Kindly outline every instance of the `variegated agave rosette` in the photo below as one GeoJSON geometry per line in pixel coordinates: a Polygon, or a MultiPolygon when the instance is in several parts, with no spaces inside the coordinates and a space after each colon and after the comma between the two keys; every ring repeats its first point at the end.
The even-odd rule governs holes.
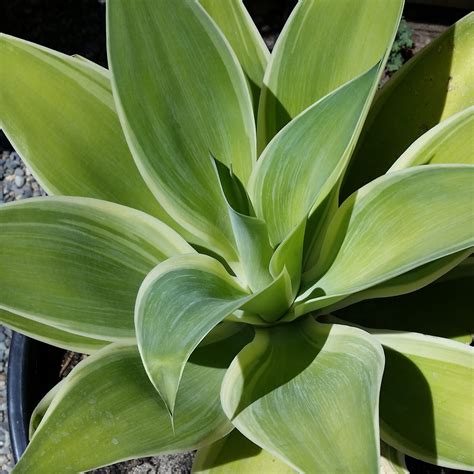
{"type": "Polygon", "coordinates": [[[240,0],[110,0],[107,6],[109,71],[81,57],[70,57],[4,34],[1,38],[0,118],[2,129],[50,196],[1,206],[0,212],[0,320],[17,331],[65,349],[92,354],[42,400],[31,418],[31,442],[14,472],[39,474],[79,472],[130,458],[198,449],[194,472],[378,472],[382,458],[386,468],[403,473],[403,453],[441,466],[474,469],[472,320],[468,304],[474,276],[472,259],[474,183],[473,150],[474,48],[473,15],[462,19],[410,61],[377,93],[377,89],[402,11],[402,0],[302,0],[297,4],[270,55],[240,0]]]}

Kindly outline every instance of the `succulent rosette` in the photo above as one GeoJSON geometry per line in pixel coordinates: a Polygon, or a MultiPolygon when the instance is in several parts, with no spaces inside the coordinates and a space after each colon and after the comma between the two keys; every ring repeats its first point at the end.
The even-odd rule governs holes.
{"type": "Polygon", "coordinates": [[[473,147],[473,15],[466,16],[407,63],[381,90],[377,90],[402,12],[402,0],[299,1],[270,54],[240,0],[109,0],[106,10],[109,71],[81,57],[71,57],[4,34],[0,39],[0,126],[49,195],[0,207],[0,236],[9,245],[0,246],[0,321],[18,331],[61,348],[91,354],[40,402],[31,419],[31,441],[14,473],[76,473],[131,458],[198,449],[194,472],[378,472],[382,460],[395,472],[404,472],[401,453],[443,466],[472,470],[474,465],[473,392],[472,314],[468,311],[474,276],[472,259],[474,184],[473,147]]]}

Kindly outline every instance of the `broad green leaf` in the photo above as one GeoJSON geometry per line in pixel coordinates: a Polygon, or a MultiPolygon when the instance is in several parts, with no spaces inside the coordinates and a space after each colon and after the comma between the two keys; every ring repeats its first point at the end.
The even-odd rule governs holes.
{"type": "Polygon", "coordinates": [[[235,243],[224,200],[209,155],[230,167],[244,184],[248,181],[255,159],[255,129],[251,99],[244,75],[238,61],[215,24],[196,1],[175,2],[170,9],[168,0],[138,1],[131,3],[125,0],[116,0],[108,5],[108,52],[115,98],[121,121],[130,147],[140,170],[151,190],[170,215],[182,226],[230,262],[235,259],[235,243]]]}
{"type": "Polygon", "coordinates": [[[474,382],[474,349],[467,345],[445,339],[413,333],[393,332],[380,332],[375,335],[384,346],[386,361],[380,399],[380,422],[381,436],[383,440],[402,452],[424,461],[447,467],[472,471],[474,467],[474,417],[472,409],[474,398],[473,386],[474,382]]]}
{"type": "Polygon", "coordinates": [[[214,335],[198,349],[186,367],[178,396],[173,428],[170,421],[168,411],[145,373],[136,346],[126,346],[114,344],[92,356],[78,365],[61,385],[40,422],[41,413],[36,417],[37,428],[27,450],[14,470],[15,474],[23,473],[48,474],[54,472],[75,473],[132,458],[196,449],[216,441],[231,431],[232,426],[222,411],[219,398],[219,391],[226,368],[232,358],[248,340],[248,332],[239,325],[237,329],[233,328],[229,334],[214,335]]]}
{"type": "Polygon", "coordinates": [[[119,205],[89,198],[50,197],[28,200],[0,206],[0,234],[7,245],[0,246],[0,308],[40,323],[54,326],[58,330],[110,341],[134,338],[134,322],[133,315],[136,296],[141,283],[149,271],[162,261],[173,255],[193,252],[192,248],[176,233],[160,221],[144,213],[119,205]]]}
{"type": "Polygon", "coordinates": [[[306,472],[358,472],[377,473],[379,461],[378,398],[384,362],[382,349],[373,337],[362,331],[348,327],[317,324],[312,318],[306,318],[290,324],[276,326],[266,329],[257,329],[255,339],[241,351],[232,363],[224,379],[221,394],[222,407],[232,422],[246,437],[265,450],[283,460],[296,470],[306,472]],[[344,429],[340,428],[344,419],[344,429]]]}
{"type": "Polygon", "coordinates": [[[462,163],[467,164],[474,164],[474,106],[467,108],[445,120],[423,135],[408,148],[389,170],[391,172],[417,165],[434,164],[462,163]]]}
{"type": "Polygon", "coordinates": [[[213,444],[198,450],[196,457],[193,464],[193,474],[234,474],[238,473],[289,474],[296,472],[278,458],[254,444],[242,435],[239,431],[234,429],[229,435],[213,444]]]}
{"type": "Polygon", "coordinates": [[[471,53],[474,47],[474,36],[472,32],[474,25],[474,14],[471,13],[450,28],[406,63],[383,88],[378,95],[369,113],[357,148],[354,153],[342,193],[345,197],[375,178],[385,173],[395,161],[415,140],[440,122],[474,104],[474,60],[471,53]]]}
{"type": "Polygon", "coordinates": [[[2,309],[0,309],[0,323],[8,327],[29,337],[36,339],[45,343],[71,351],[88,354],[93,352],[106,346],[110,342],[103,340],[90,338],[58,329],[51,325],[41,323],[36,321],[2,309]]]}
{"type": "Polygon", "coordinates": [[[257,112],[259,98],[264,74],[270,55],[268,49],[265,44],[252,19],[243,4],[242,0],[199,0],[200,3],[216,23],[229,42],[238,59],[247,79],[252,94],[255,113],[257,112]]]}
{"type": "Polygon", "coordinates": [[[380,470],[381,474],[410,474],[407,468],[405,461],[405,455],[399,451],[392,447],[382,441],[381,444],[381,468],[380,470]]]}
{"type": "Polygon", "coordinates": [[[419,332],[425,334],[450,338],[469,344],[474,333],[474,319],[472,315],[472,291],[474,287],[474,265],[468,261],[469,273],[465,272],[464,265],[451,271],[447,279],[441,279],[422,289],[405,295],[388,298],[381,298],[364,301],[337,311],[334,315],[345,320],[367,328],[399,330],[419,332]]]}
{"type": "Polygon", "coordinates": [[[128,148],[116,113],[107,71],[102,68],[34,44],[2,34],[0,38],[0,56],[2,65],[0,75],[0,124],[7,137],[48,194],[90,197],[107,200],[139,209],[170,223],[170,219],[158,204],[139,173],[128,148]]]}
{"type": "Polygon", "coordinates": [[[366,108],[367,101],[376,82],[380,63],[364,74],[350,82],[307,109],[278,133],[261,155],[253,172],[249,186],[249,190],[255,209],[256,215],[267,223],[271,242],[274,247],[284,240],[301,221],[324,200],[336,184],[346,165],[366,108]]]}
{"type": "Polygon", "coordinates": [[[314,103],[347,82],[366,71],[383,58],[387,58],[396,33],[403,6],[403,0],[360,0],[356,2],[347,2],[327,0],[298,2],[283,30],[274,48],[271,60],[265,74],[259,107],[258,122],[258,135],[259,149],[262,150],[275,134],[293,118],[314,103]]]}
{"type": "Polygon", "coordinates": [[[138,294],[135,315],[136,335],[141,356],[146,370],[153,384],[165,402],[170,412],[173,413],[178,387],[187,360],[202,339],[218,324],[249,300],[251,296],[224,268],[218,261],[210,257],[196,254],[172,258],[157,266],[145,279],[138,294]]]}
{"type": "Polygon", "coordinates": [[[420,289],[434,282],[452,270],[469,256],[472,252],[472,248],[467,249],[430,262],[379,284],[362,291],[354,293],[331,306],[323,309],[326,314],[357,303],[361,301],[376,298],[383,298],[403,295],[420,289]]]}
{"type": "Polygon", "coordinates": [[[474,165],[431,165],[411,168],[386,175],[374,181],[351,196],[338,210],[328,230],[322,252],[323,260],[319,271],[323,273],[319,279],[297,298],[297,313],[302,314],[334,303],[333,298],[342,299],[348,295],[374,286],[432,261],[472,247],[474,243],[472,228],[472,216],[474,197],[474,165]]]}

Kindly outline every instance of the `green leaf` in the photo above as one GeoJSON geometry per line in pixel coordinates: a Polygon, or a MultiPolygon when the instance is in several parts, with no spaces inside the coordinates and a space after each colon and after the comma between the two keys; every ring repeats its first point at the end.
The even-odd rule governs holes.
{"type": "Polygon", "coordinates": [[[263,152],[253,172],[249,186],[249,190],[255,209],[256,215],[267,223],[271,242],[274,247],[285,239],[326,197],[337,183],[345,167],[362,122],[367,103],[376,83],[380,63],[364,74],[350,82],[307,109],[279,132],[263,152]]]}
{"type": "Polygon", "coordinates": [[[278,458],[254,444],[246,438],[237,430],[233,430],[229,435],[213,444],[200,449],[197,454],[193,464],[193,474],[226,474],[245,473],[290,474],[296,472],[278,458]]]}
{"type": "Polygon", "coordinates": [[[291,305],[294,299],[293,294],[291,277],[285,267],[281,272],[268,286],[257,293],[254,293],[249,301],[242,305],[242,310],[250,312],[254,314],[258,314],[262,320],[270,322],[276,321],[282,317],[291,305]]]}
{"type": "Polygon", "coordinates": [[[264,221],[255,217],[243,215],[230,208],[228,210],[234,233],[240,262],[242,263],[244,277],[239,280],[246,282],[252,291],[259,291],[272,283],[272,277],[269,268],[273,253],[273,249],[269,241],[267,225],[264,221]]]}
{"type": "Polygon", "coordinates": [[[309,218],[307,224],[307,229],[305,235],[302,271],[304,272],[308,269],[315,267],[318,263],[320,256],[321,248],[324,241],[324,237],[331,220],[339,206],[339,192],[340,182],[325,199],[320,204],[318,208],[309,218]]]}
{"type": "Polygon", "coordinates": [[[90,197],[107,200],[139,209],[170,223],[171,219],[161,208],[138,172],[127,145],[115,110],[109,77],[106,70],[98,66],[13,37],[2,34],[0,38],[0,56],[1,60],[0,123],[6,135],[48,194],[90,197]]]}
{"type": "Polygon", "coordinates": [[[270,55],[268,49],[265,44],[252,19],[243,4],[242,0],[199,0],[200,3],[216,23],[229,42],[239,61],[242,67],[250,87],[253,99],[254,108],[255,114],[257,111],[259,98],[264,74],[270,55]]]}
{"type": "Polygon", "coordinates": [[[378,472],[379,455],[378,424],[377,420],[379,392],[384,363],[382,349],[375,339],[364,332],[353,328],[318,324],[310,317],[292,323],[258,330],[255,339],[241,351],[232,363],[224,379],[221,394],[222,407],[234,425],[249,439],[270,453],[285,461],[296,470],[306,472],[378,472]],[[345,421],[341,431],[341,420],[345,421]]]}
{"type": "Polygon", "coordinates": [[[322,311],[325,313],[329,313],[359,302],[365,300],[376,298],[383,298],[396,296],[410,293],[424,287],[437,280],[465,260],[472,252],[472,248],[467,249],[435,260],[374,286],[362,291],[354,293],[331,306],[325,307],[322,311]]]}
{"type": "Polygon", "coordinates": [[[350,197],[338,210],[326,235],[321,266],[318,270],[322,275],[297,298],[296,313],[301,314],[335,303],[334,298],[341,300],[346,296],[374,286],[432,261],[474,246],[471,221],[472,214],[474,165],[431,165],[412,168],[388,174],[372,182],[350,197]]]}
{"type": "Polygon", "coordinates": [[[445,339],[413,333],[381,332],[375,335],[384,346],[386,361],[380,399],[380,423],[382,439],[398,450],[419,459],[442,466],[470,471],[474,470],[474,432],[472,428],[472,417],[474,369],[474,351],[472,347],[445,339]]]}
{"type": "Polygon", "coordinates": [[[407,468],[405,461],[405,455],[399,451],[392,447],[382,441],[381,444],[381,474],[410,474],[407,468]]]}
{"type": "Polygon", "coordinates": [[[210,257],[196,254],[172,258],[157,266],[145,279],[138,294],[135,315],[136,332],[139,349],[146,370],[153,384],[165,402],[170,412],[173,413],[178,387],[187,360],[202,339],[219,323],[250,299],[251,295],[239,285],[236,279],[230,276],[218,261],[210,257]]]}
{"type": "Polygon", "coordinates": [[[214,159],[217,176],[227,204],[227,209],[234,235],[241,268],[234,264],[233,268],[241,281],[247,284],[252,291],[259,291],[272,283],[272,276],[269,269],[271,259],[274,252],[269,240],[267,225],[263,220],[254,217],[253,207],[247,192],[242,184],[229,168],[214,159]]]}
{"type": "Polygon", "coordinates": [[[419,332],[425,334],[450,338],[469,344],[474,333],[474,323],[472,315],[472,290],[474,286],[474,264],[470,258],[466,263],[461,265],[453,270],[443,278],[420,290],[401,296],[368,300],[345,308],[336,312],[336,316],[361,326],[377,329],[387,329],[419,332]]]}
{"type": "Polygon", "coordinates": [[[357,148],[352,159],[347,178],[342,190],[343,197],[349,196],[353,192],[375,178],[385,173],[395,161],[415,140],[440,122],[474,104],[474,69],[469,59],[474,46],[474,37],[471,32],[474,25],[474,14],[471,13],[450,28],[407,62],[383,88],[376,98],[368,116],[357,148]]]}
{"type": "MultiPolygon", "coordinates": [[[[198,349],[186,367],[177,400],[173,430],[167,409],[147,377],[142,365],[136,346],[112,345],[80,363],[60,386],[40,422],[41,413],[36,417],[37,428],[27,450],[14,470],[15,474],[28,473],[49,474],[53,472],[76,473],[128,459],[195,449],[213,443],[231,431],[232,426],[222,411],[219,398],[219,391],[226,368],[232,358],[248,340],[248,332],[239,325],[231,325],[215,334],[198,349]]],[[[45,409],[46,399],[40,412],[45,409]]]]}
{"type": "Polygon", "coordinates": [[[232,167],[229,167],[217,160],[211,155],[212,162],[214,166],[219,183],[224,197],[229,207],[236,212],[249,216],[255,216],[250,198],[243,184],[234,173],[232,167]]]}
{"type": "Polygon", "coordinates": [[[144,213],[119,205],[89,198],[57,197],[48,197],[17,202],[0,206],[0,233],[7,245],[0,246],[0,308],[36,322],[53,326],[58,330],[110,341],[134,338],[133,312],[137,291],[146,274],[160,262],[174,255],[193,252],[192,248],[177,234],[163,223],[144,213]]]}
{"type": "Polygon", "coordinates": [[[6,310],[0,309],[0,323],[8,327],[29,337],[36,339],[45,343],[71,351],[89,354],[106,346],[110,342],[102,340],[89,338],[58,329],[51,325],[41,323],[6,310]]]}
{"type": "Polygon", "coordinates": [[[307,219],[303,219],[301,222],[283,242],[278,247],[274,253],[270,262],[270,271],[274,279],[283,272],[288,272],[291,283],[291,302],[294,300],[299,290],[301,278],[301,273],[303,253],[303,248],[307,219]]]}
{"type": "Polygon", "coordinates": [[[334,2],[326,1],[306,1],[298,2],[283,30],[274,48],[271,60],[265,74],[258,114],[258,135],[259,149],[262,150],[275,134],[293,118],[314,103],[347,82],[366,71],[383,58],[385,63],[395,36],[404,1],[362,0],[355,2],[334,2]]]}
{"type": "Polygon", "coordinates": [[[36,407],[31,415],[29,426],[29,432],[28,436],[29,440],[31,440],[38,427],[45,415],[54,398],[60,390],[66,383],[66,379],[64,379],[59,382],[51,389],[45,394],[36,407]]]}
{"type": "Polygon", "coordinates": [[[472,137],[474,129],[474,106],[467,108],[445,120],[423,135],[411,145],[393,165],[388,172],[395,171],[413,166],[429,164],[446,164],[450,163],[455,164],[474,164],[474,157],[472,151],[472,137]]]}
{"type": "Polygon", "coordinates": [[[120,118],[130,147],[139,168],[151,190],[170,215],[189,232],[205,243],[207,247],[223,256],[230,262],[236,259],[234,238],[225,203],[209,157],[211,155],[233,169],[237,177],[246,184],[255,160],[255,128],[250,94],[240,65],[216,25],[197,2],[176,2],[171,9],[167,0],[130,2],[123,0],[117,0],[108,5],[108,50],[114,93],[120,118]]]}

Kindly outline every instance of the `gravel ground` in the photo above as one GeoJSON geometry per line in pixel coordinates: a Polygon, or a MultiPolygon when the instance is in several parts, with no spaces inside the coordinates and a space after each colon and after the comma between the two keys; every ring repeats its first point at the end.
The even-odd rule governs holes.
{"type": "MultiPolygon", "coordinates": [[[[19,157],[16,152],[3,151],[0,157],[0,205],[4,203],[29,198],[35,196],[42,196],[46,195],[19,157]]],[[[190,472],[194,453],[185,453],[180,455],[161,456],[157,458],[147,458],[118,464],[114,466],[92,471],[97,474],[123,474],[127,473],[138,474],[186,474],[190,472]]],[[[6,370],[11,334],[10,330],[0,325],[0,474],[6,474],[12,471],[13,465],[8,430],[6,407],[6,370]]],[[[412,30],[416,52],[445,30],[444,26],[408,22],[412,30]]],[[[278,35],[270,31],[265,32],[263,25],[262,30],[267,44],[271,49],[278,35]]]]}
{"type": "Polygon", "coordinates": [[[34,178],[29,170],[23,163],[17,153],[13,152],[3,151],[0,160],[0,203],[15,201],[33,197],[43,196],[46,195],[34,178]]]}

